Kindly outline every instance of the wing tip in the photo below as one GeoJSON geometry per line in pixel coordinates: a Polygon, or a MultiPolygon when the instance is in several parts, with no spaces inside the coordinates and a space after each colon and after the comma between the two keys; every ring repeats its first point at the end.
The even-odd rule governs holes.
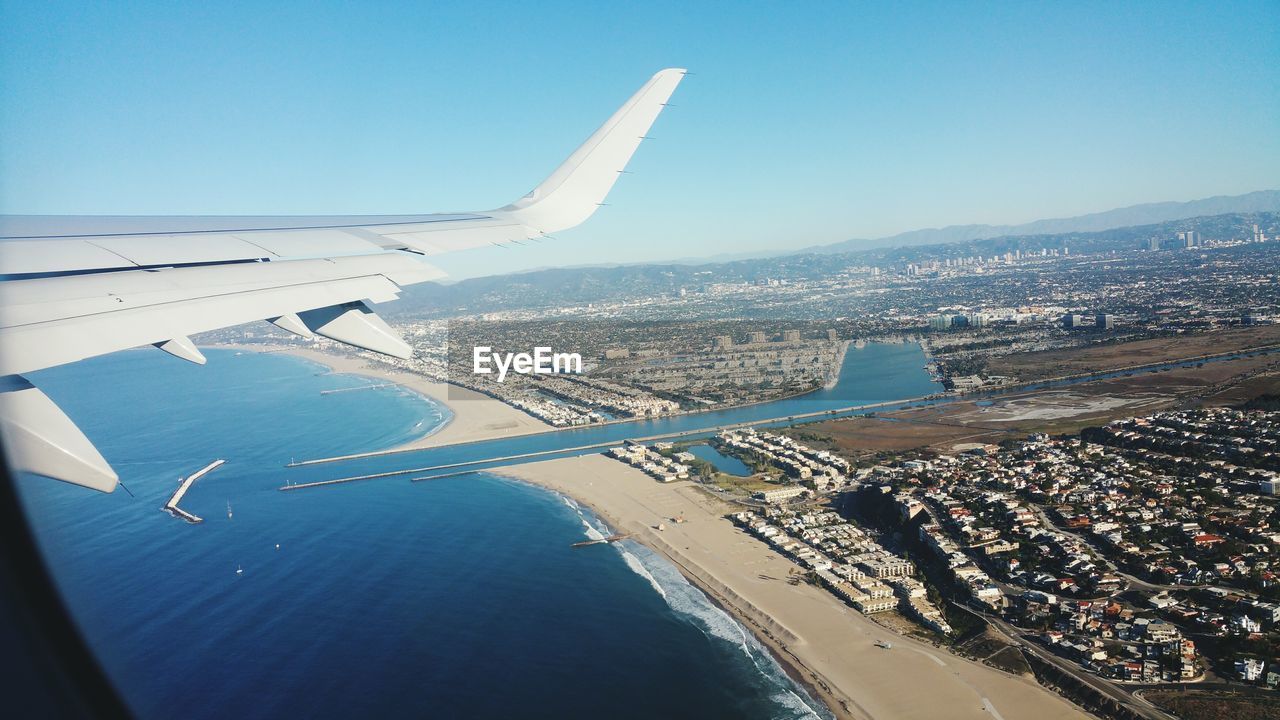
{"type": "Polygon", "coordinates": [[[532,191],[520,199],[494,212],[507,215],[537,234],[545,234],[573,227],[584,221],[600,206],[639,145],[668,102],[687,70],[678,66],[658,71],[572,154],[532,191]]]}

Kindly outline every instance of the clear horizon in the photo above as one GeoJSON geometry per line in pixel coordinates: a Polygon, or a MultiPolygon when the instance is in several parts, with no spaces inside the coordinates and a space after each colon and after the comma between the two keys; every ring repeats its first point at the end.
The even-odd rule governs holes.
{"type": "Polygon", "coordinates": [[[1280,187],[1280,99],[1272,92],[1280,68],[1279,5],[1268,3],[1137,5],[1024,6],[915,4],[905,8],[650,5],[633,9],[495,5],[456,7],[298,5],[277,7],[26,6],[4,2],[0,76],[8,100],[0,111],[0,212],[22,214],[295,214],[431,212],[498,207],[528,192],[655,70],[675,65],[693,70],[603,210],[582,226],[531,248],[474,250],[437,261],[456,278],[558,265],[607,264],[785,250],[946,225],[1007,224],[1081,215],[1150,202],[1184,201],[1280,187]]]}

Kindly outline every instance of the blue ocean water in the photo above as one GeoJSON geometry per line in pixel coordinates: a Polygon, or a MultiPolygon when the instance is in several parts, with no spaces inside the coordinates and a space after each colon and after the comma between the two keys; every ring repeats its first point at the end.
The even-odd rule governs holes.
{"type": "Polygon", "coordinates": [[[778,718],[828,716],[785,676],[760,645],[659,557],[631,542],[573,550],[570,543],[606,529],[570,499],[483,473],[414,484],[401,479],[280,493],[290,458],[345,454],[387,447],[424,433],[448,418],[446,408],[394,387],[320,395],[321,390],[374,384],[370,379],[337,375],[293,357],[213,350],[205,367],[191,366],[153,351],[132,351],[40,373],[32,378],[76,420],[120,473],[129,490],[106,495],[38,478],[19,478],[19,487],[44,553],[78,623],[128,702],[142,717],[465,717],[778,718]],[[206,521],[192,526],[159,511],[180,478],[217,458],[228,462],[198,482],[181,505],[206,521]]]}

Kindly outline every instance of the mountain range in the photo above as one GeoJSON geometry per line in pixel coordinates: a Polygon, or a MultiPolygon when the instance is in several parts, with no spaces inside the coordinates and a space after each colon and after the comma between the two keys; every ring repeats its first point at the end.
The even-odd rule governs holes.
{"type": "Polygon", "coordinates": [[[1118,228],[1148,225],[1191,218],[1235,213],[1280,212],[1280,190],[1261,190],[1237,196],[1218,196],[1185,202],[1165,202],[1149,203],[1067,218],[1045,219],[1017,225],[959,225],[915,230],[877,239],[853,239],[826,245],[809,247],[798,252],[839,253],[879,248],[942,244],[1007,236],[1047,235],[1078,232],[1097,232],[1118,228]]]}
{"type": "Polygon", "coordinates": [[[388,308],[388,316],[425,317],[583,304],[639,296],[657,297],[670,296],[688,288],[701,288],[711,283],[756,281],[761,279],[798,280],[824,278],[852,267],[904,268],[907,264],[956,258],[997,256],[1012,252],[1033,253],[1045,249],[1069,249],[1073,255],[1142,249],[1152,237],[1169,242],[1182,230],[1197,230],[1205,240],[1249,238],[1256,223],[1270,236],[1280,233],[1280,212],[1239,212],[1184,218],[1104,230],[1006,234],[976,239],[928,242],[925,235],[917,235],[916,244],[816,251],[721,261],[704,259],[700,264],[676,262],[544,269],[512,274],[470,278],[453,284],[425,283],[408,287],[399,302],[388,308]]]}

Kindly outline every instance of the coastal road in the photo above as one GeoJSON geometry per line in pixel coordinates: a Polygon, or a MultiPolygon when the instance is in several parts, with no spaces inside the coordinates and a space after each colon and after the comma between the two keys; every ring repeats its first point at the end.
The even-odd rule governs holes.
{"type": "Polygon", "coordinates": [[[1179,720],[1174,716],[1165,712],[1143,697],[1134,694],[1123,687],[1081,670],[1077,665],[1037,645],[1035,639],[1035,634],[1026,632],[993,615],[953,601],[957,606],[975,613],[987,620],[990,625],[1025,652],[1035,655],[1039,659],[1046,661],[1107,697],[1150,720],[1179,720]]]}

